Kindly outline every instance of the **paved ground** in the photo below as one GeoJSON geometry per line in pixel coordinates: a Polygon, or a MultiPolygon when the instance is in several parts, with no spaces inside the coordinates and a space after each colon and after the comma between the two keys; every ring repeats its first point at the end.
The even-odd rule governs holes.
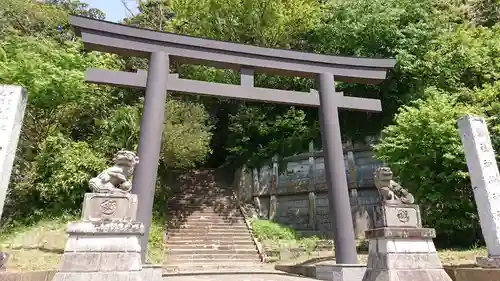
{"type": "Polygon", "coordinates": [[[206,272],[204,273],[180,274],[167,276],[163,277],[163,281],[307,281],[318,280],[314,279],[291,275],[279,272],[226,272],[222,273],[206,272]]]}

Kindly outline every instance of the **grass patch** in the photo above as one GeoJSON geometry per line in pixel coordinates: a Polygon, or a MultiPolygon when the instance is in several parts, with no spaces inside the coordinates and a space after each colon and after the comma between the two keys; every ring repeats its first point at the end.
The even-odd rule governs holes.
{"type": "Polygon", "coordinates": [[[311,252],[317,249],[321,240],[318,236],[307,237],[303,237],[299,235],[295,229],[264,219],[253,219],[251,222],[252,229],[255,236],[264,246],[264,248],[271,248],[278,251],[284,249],[288,249],[301,248],[307,253],[311,252]]]}
{"type": "MultiPolygon", "coordinates": [[[[57,269],[68,237],[66,230],[68,222],[77,220],[77,217],[67,216],[43,220],[29,226],[17,226],[10,229],[6,232],[0,234],[0,250],[10,253],[11,256],[7,265],[8,271],[23,271],[46,270],[57,269]]],[[[148,250],[148,260],[153,263],[162,263],[165,255],[164,246],[164,219],[160,216],[154,216],[150,231],[148,250]]]]}
{"type": "MultiPolygon", "coordinates": [[[[319,249],[323,240],[316,237],[301,237],[296,230],[290,227],[284,226],[278,223],[263,219],[252,219],[251,223],[254,236],[258,239],[263,246],[267,254],[272,254],[274,250],[279,257],[273,261],[277,263],[296,264],[314,264],[318,262],[335,260],[333,253],[333,246],[331,250],[319,249]],[[280,251],[289,251],[300,248],[303,250],[294,254],[289,254],[285,257],[280,251]]],[[[486,247],[473,247],[469,249],[442,249],[438,250],[438,254],[443,265],[455,265],[476,264],[476,257],[484,257],[488,256],[486,247]]],[[[366,241],[358,241],[358,259],[360,263],[366,263],[368,258],[367,252],[368,248],[366,241]]]]}

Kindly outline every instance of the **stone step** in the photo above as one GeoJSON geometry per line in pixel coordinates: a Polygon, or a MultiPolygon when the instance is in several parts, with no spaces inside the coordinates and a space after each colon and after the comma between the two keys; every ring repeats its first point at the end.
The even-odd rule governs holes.
{"type": "Polygon", "coordinates": [[[245,220],[243,219],[225,219],[215,218],[211,219],[207,218],[195,218],[197,219],[177,220],[172,220],[167,223],[170,225],[182,225],[186,223],[195,224],[199,224],[212,225],[217,224],[224,225],[238,225],[240,224],[245,225],[245,220]]]}
{"type": "Polygon", "coordinates": [[[250,245],[248,244],[254,245],[254,241],[248,237],[244,239],[231,239],[225,238],[222,240],[218,239],[214,239],[204,238],[199,237],[196,239],[187,239],[181,236],[179,237],[169,237],[167,240],[167,245],[170,246],[177,245],[175,246],[186,245],[224,245],[228,246],[233,245],[250,245]]]}
{"type": "Polygon", "coordinates": [[[241,216],[241,213],[239,209],[215,209],[215,210],[210,208],[200,209],[185,209],[177,208],[175,209],[167,210],[165,213],[172,216],[179,215],[185,216],[194,215],[205,215],[228,216],[241,216]]]}
{"type": "Polygon", "coordinates": [[[240,210],[215,210],[217,211],[211,210],[206,209],[204,210],[174,210],[168,211],[165,213],[174,215],[175,214],[183,215],[184,217],[197,216],[202,216],[223,217],[242,217],[240,210]]]}
{"type": "Polygon", "coordinates": [[[207,241],[205,242],[214,241],[220,241],[222,242],[227,241],[232,243],[234,241],[243,241],[247,240],[252,241],[250,234],[243,235],[239,234],[232,235],[227,233],[223,234],[210,234],[212,233],[205,234],[191,235],[184,233],[167,233],[166,238],[171,241],[207,241]]]}
{"type": "Polygon", "coordinates": [[[171,234],[177,236],[181,235],[185,237],[206,237],[210,238],[215,237],[227,237],[229,236],[234,238],[237,237],[245,237],[249,238],[250,236],[250,231],[248,230],[239,231],[235,231],[228,229],[223,230],[203,231],[199,231],[197,232],[188,230],[182,231],[167,231],[167,234],[171,234]]]}
{"type": "Polygon", "coordinates": [[[175,224],[167,224],[167,230],[185,229],[198,228],[202,228],[223,229],[238,229],[243,228],[247,229],[247,228],[246,224],[242,222],[230,223],[231,222],[223,223],[199,222],[200,223],[190,223],[186,224],[185,222],[182,223],[177,225],[175,224]]]}
{"type": "Polygon", "coordinates": [[[194,244],[190,243],[182,244],[173,244],[169,243],[167,247],[171,250],[178,251],[197,250],[202,251],[215,249],[220,250],[256,250],[256,247],[252,240],[247,243],[237,244],[209,244],[211,243],[203,244],[194,244]]]}
{"type": "Polygon", "coordinates": [[[247,225],[237,225],[235,226],[224,226],[220,227],[218,226],[214,227],[210,226],[207,227],[203,226],[195,226],[175,228],[172,228],[168,229],[167,227],[167,232],[172,233],[238,233],[242,234],[243,233],[247,233],[247,234],[251,231],[245,226],[247,225]]]}
{"type": "Polygon", "coordinates": [[[222,233],[220,232],[228,233],[232,233],[247,234],[247,236],[250,232],[247,228],[242,226],[242,227],[224,227],[208,228],[198,227],[176,228],[168,228],[166,229],[166,233],[182,233],[186,234],[193,233],[222,233]]]}
{"type": "Polygon", "coordinates": [[[205,262],[216,261],[214,262],[231,260],[246,261],[255,261],[259,260],[259,256],[257,252],[250,254],[185,254],[167,255],[166,259],[174,261],[187,261],[185,262],[194,261],[201,261],[205,262]]]}
{"type": "Polygon", "coordinates": [[[248,229],[246,224],[242,223],[234,224],[203,224],[191,223],[187,223],[182,225],[177,226],[177,229],[171,229],[171,231],[181,229],[189,229],[187,230],[194,229],[209,229],[216,230],[214,229],[228,230],[232,230],[230,229],[236,230],[243,229],[247,230],[248,229]]]}
{"type": "Polygon", "coordinates": [[[220,260],[222,261],[213,262],[179,263],[172,261],[171,262],[167,261],[163,267],[163,274],[174,274],[180,272],[195,272],[212,271],[219,272],[222,270],[233,270],[256,271],[256,272],[268,269],[270,266],[260,262],[260,260],[254,261],[240,261],[230,260],[226,261],[220,260]]]}
{"type": "Polygon", "coordinates": [[[253,255],[258,253],[256,249],[257,248],[251,249],[231,249],[227,250],[217,249],[209,249],[205,248],[195,249],[180,249],[175,248],[171,249],[167,249],[167,255],[169,256],[180,255],[253,255]]]}

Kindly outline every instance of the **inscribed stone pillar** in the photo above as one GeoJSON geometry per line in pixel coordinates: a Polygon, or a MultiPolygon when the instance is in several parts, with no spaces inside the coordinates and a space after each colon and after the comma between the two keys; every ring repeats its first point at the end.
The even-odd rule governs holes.
{"type": "Polygon", "coordinates": [[[19,86],[9,85],[0,85],[0,218],[1,218],[11,173],[23,120],[27,99],[27,91],[23,88],[19,86]]]}
{"type": "Polygon", "coordinates": [[[462,140],[473,191],[478,211],[482,231],[488,250],[488,258],[483,258],[479,257],[477,261],[480,266],[487,267],[500,267],[500,180],[498,168],[491,142],[485,119],[479,116],[465,115],[458,119],[457,123],[460,131],[461,140],[462,140]]]}

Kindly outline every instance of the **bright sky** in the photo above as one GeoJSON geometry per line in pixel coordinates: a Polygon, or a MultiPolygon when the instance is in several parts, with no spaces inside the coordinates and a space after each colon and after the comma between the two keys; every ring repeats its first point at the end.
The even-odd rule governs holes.
{"type": "MultiPolygon", "coordinates": [[[[127,10],[123,5],[121,0],[83,0],[82,2],[88,3],[90,7],[94,8],[98,8],[106,14],[106,20],[110,21],[117,22],[130,15],[127,10]]],[[[124,0],[130,10],[135,13],[137,12],[137,0],[124,0]]]]}

